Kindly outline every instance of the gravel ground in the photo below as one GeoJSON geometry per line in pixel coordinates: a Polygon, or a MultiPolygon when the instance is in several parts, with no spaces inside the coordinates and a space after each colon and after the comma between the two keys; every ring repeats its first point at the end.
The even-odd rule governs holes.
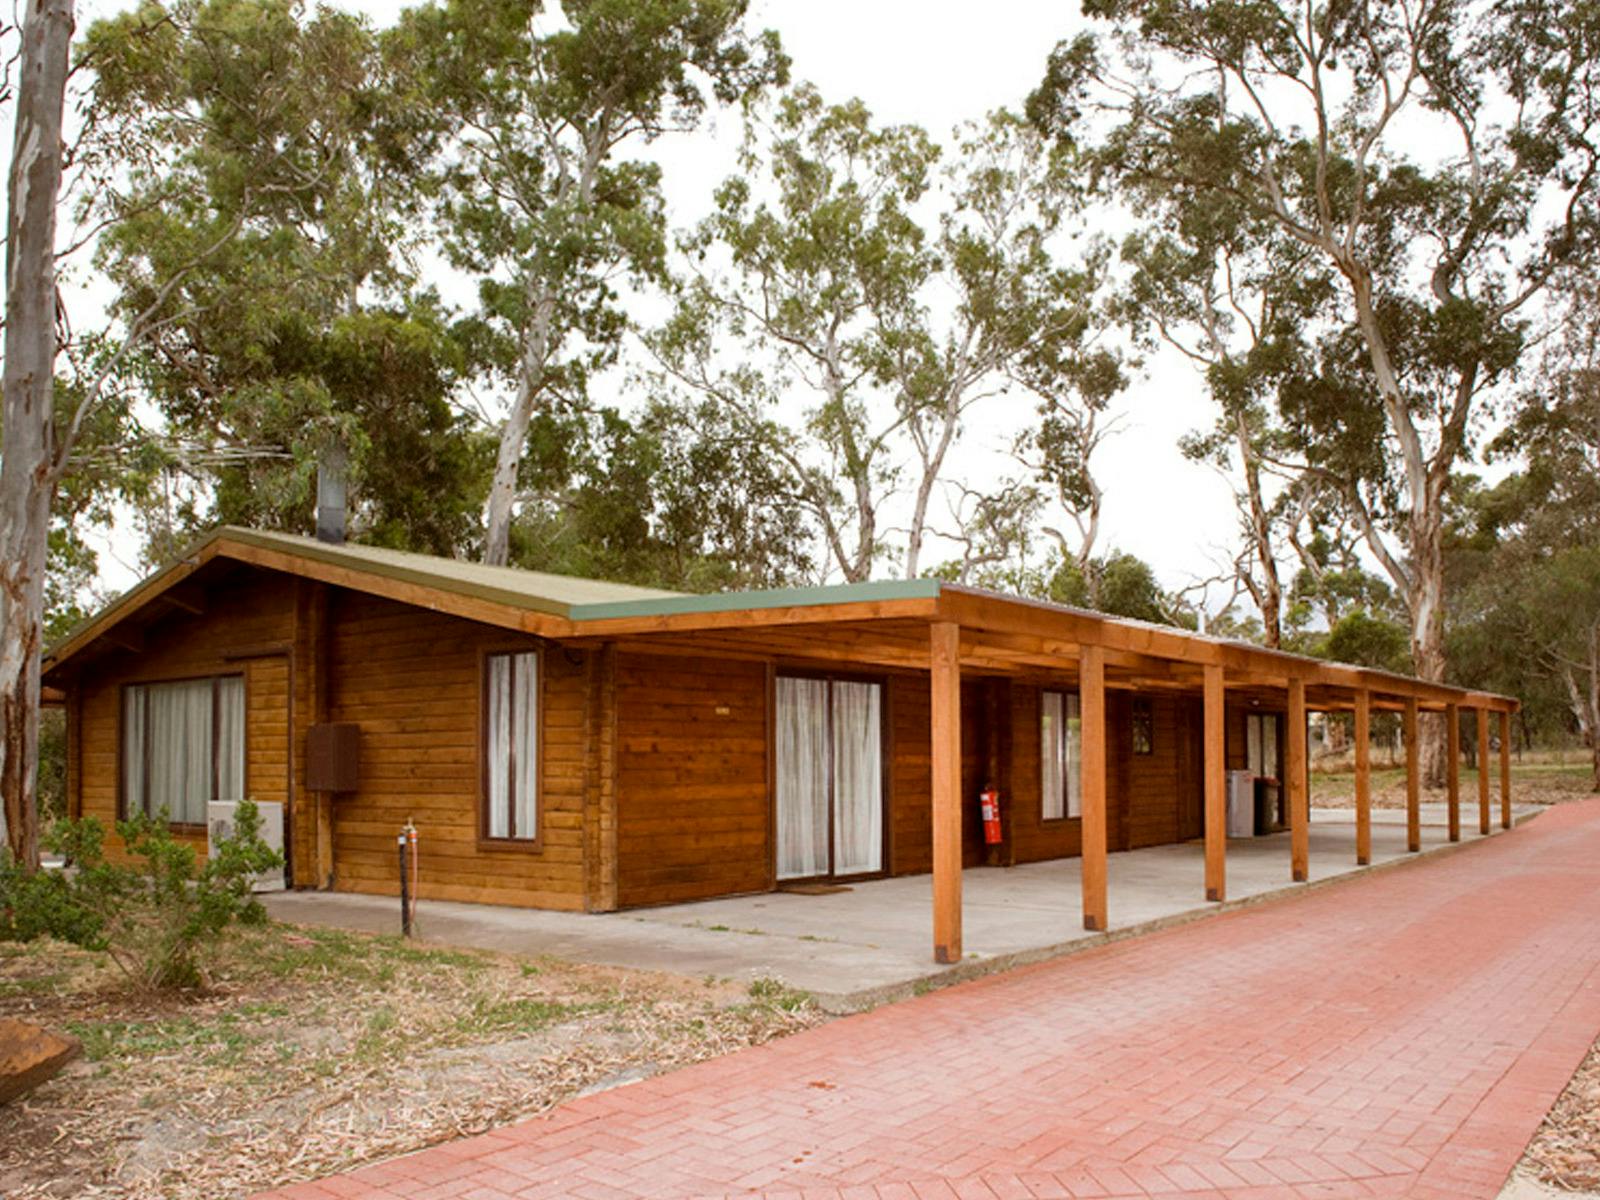
{"type": "Polygon", "coordinates": [[[100,1196],[216,1200],[325,1174],[536,1114],[578,1093],[616,1085],[798,1030],[826,1019],[803,995],[764,981],[751,985],[420,946],[393,938],[272,925],[239,933],[200,994],[133,995],[98,957],[55,943],[0,947],[0,1013],[63,1028],[84,1040],[85,1056],[28,1097],[0,1108],[0,1196],[13,1200],[100,1196]]]}
{"type": "Polygon", "coordinates": [[[1566,1192],[1600,1193],[1600,1042],[1597,1042],[1532,1139],[1518,1170],[1566,1192]]]}

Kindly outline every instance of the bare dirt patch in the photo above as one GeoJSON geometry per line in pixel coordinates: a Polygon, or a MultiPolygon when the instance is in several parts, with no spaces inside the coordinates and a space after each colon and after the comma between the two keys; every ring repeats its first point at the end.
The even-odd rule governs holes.
{"type": "Polygon", "coordinates": [[[1600,1192],[1600,1043],[1598,1041],[1552,1108],[1527,1148],[1518,1170],[1566,1192],[1600,1192]]]}
{"type": "MultiPolygon", "coordinates": [[[[1586,766],[1567,763],[1535,763],[1513,764],[1511,795],[1515,803],[1548,805],[1578,801],[1594,797],[1592,777],[1586,766]]],[[[1354,808],[1354,775],[1349,770],[1313,770],[1311,781],[1311,801],[1314,806],[1325,808],[1354,808]]],[[[1373,807],[1381,809],[1404,809],[1406,805],[1404,768],[1385,767],[1373,769],[1373,807]]],[[[1475,811],[1478,800],[1478,782],[1475,770],[1463,766],[1460,777],[1460,797],[1463,811],[1475,811]]],[[[1448,790],[1423,787],[1420,794],[1421,803],[1447,803],[1448,790]]],[[[1500,801],[1498,764],[1491,774],[1491,802],[1497,814],[1500,801]]]]}
{"type": "Polygon", "coordinates": [[[272,925],[239,933],[202,994],[154,997],[131,994],[97,957],[56,943],[0,947],[0,1012],[66,1029],[85,1040],[85,1057],[31,1096],[0,1108],[0,1194],[11,1200],[88,1196],[216,1200],[320,1175],[537,1114],[585,1090],[615,1085],[796,1031],[826,1019],[803,995],[764,982],[745,988],[722,982],[495,954],[422,947],[393,938],[272,925]]]}

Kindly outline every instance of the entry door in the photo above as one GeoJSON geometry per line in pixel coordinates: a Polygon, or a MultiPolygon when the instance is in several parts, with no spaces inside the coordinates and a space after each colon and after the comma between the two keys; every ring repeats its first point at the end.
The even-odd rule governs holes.
{"type": "Polygon", "coordinates": [[[868,875],[883,870],[882,689],[878,683],[783,676],[776,680],[777,877],[781,880],[868,875]]]}

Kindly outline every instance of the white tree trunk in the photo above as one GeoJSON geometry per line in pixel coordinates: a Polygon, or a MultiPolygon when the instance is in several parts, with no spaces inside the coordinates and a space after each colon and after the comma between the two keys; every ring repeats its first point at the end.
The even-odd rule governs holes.
{"type": "Polygon", "coordinates": [[[36,782],[41,640],[48,529],[55,476],[53,373],[56,354],[56,211],[61,183],[63,109],[74,20],[73,0],[29,0],[24,17],[12,162],[8,186],[6,313],[3,382],[4,455],[0,455],[0,735],[0,830],[13,857],[31,867],[38,863],[36,782]]]}
{"type": "Polygon", "coordinates": [[[535,403],[543,389],[551,346],[555,301],[547,284],[533,298],[532,318],[524,334],[524,344],[519,362],[518,387],[511,411],[501,432],[496,463],[487,505],[484,563],[503,567],[509,560],[509,537],[517,491],[517,481],[535,403]]]}

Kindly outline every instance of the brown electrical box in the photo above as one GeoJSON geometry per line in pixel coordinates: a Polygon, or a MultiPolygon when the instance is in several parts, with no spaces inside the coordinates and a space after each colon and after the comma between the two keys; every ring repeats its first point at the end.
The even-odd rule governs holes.
{"type": "Polygon", "coordinates": [[[308,790],[337,793],[354,791],[358,788],[360,727],[353,723],[324,723],[310,726],[307,731],[306,760],[306,785],[308,790]]]}

